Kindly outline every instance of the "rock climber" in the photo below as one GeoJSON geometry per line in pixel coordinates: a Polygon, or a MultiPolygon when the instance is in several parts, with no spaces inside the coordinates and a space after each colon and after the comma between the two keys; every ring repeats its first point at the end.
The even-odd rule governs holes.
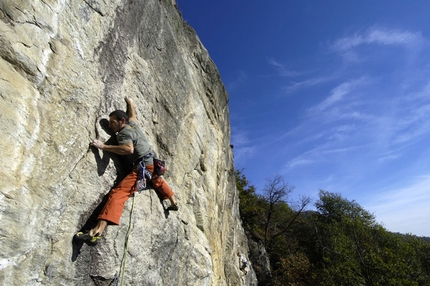
{"type": "Polygon", "coordinates": [[[167,199],[171,202],[167,210],[178,211],[178,206],[174,197],[174,193],[167,183],[159,176],[154,171],[153,157],[147,155],[151,153],[150,146],[145,136],[136,123],[136,114],[132,99],[126,96],[127,111],[117,110],[113,111],[109,116],[109,128],[116,134],[118,145],[107,145],[96,139],[89,144],[101,150],[111,152],[120,155],[127,155],[128,158],[135,166],[131,172],[114,188],[110,192],[106,203],[98,217],[97,225],[92,229],[86,232],[78,232],[74,237],[79,241],[85,242],[89,245],[93,246],[97,244],[104,230],[109,224],[118,225],[124,208],[125,203],[136,191],[135,184],[138,177],[137,169],[142,160],[146,170],[153,174],[151,180],[155,190],[161,195],[162,199],[167,199]]]}
{"type": "Polygon", "coordinates": [[[246,275],[248,271],[248,262],[244,255],[243,255],[239,252],[237,252],[237,256],[239,257],[239,269],[244,273],[242,274],[246,275]]]}

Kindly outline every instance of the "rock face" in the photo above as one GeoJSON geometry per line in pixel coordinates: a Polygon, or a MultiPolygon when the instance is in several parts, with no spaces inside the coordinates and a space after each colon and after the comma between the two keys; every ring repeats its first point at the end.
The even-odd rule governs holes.
{"type": "Polygon", "coordinates": [[[0,285],[257,285],[253,269],[245,276],[240,273],[236,252],[248,253],[248,245],[240,221],[230,138],[228,97],[216,67],[192,28],[186,25],[172,0],[87,0],[83,1],[59,0],[30,1],[18,0],[0,0],[0,129],[3,138],[0,142],[1,165],[0,172],[0,285]],[[109,226],[97,247],[74,244],[72,237],[77,231],[91,228],[109,190],[126,174],[128,166],[121,157],[89,147],[90,140],[96,138],[106,141],[115,139],[106,128],[107,115],[115,109],[125,109],[124,96],[132,97],[136,105],[139,122],[158,157],[167,160],[168,171],[164,178],[175,191],[180,207],[178,212],[165,213],[163,204],[153,189],[144,190],[127,201],[120,226],[109,226]]]}

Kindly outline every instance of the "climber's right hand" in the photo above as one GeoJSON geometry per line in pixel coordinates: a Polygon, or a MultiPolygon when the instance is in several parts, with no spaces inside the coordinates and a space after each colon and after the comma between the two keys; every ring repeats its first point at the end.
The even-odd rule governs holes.
{"type": "Polygon", "coordinates": [[[90,144],[90,145],[95,147],[99,149],[103,149],[104,145],[104,143],[96,139],[94,139],[90,144]]]}

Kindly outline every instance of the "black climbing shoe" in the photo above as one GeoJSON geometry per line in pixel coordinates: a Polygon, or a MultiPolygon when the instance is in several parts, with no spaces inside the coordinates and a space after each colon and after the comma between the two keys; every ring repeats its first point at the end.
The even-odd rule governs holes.
{"type": "Polygon", "coordinates": [[[88,244],[90,246],[96,246],[100,239],[100,236],[98,235],[92,236],[88,233],[79,232],[75,235],[75,239],[78,241],[84,242],[88,244]]]}
{"type": "Polygon", "coordinates": [[[178,211],[178,205],[176,204],[172,205],[170,205],[167,209],[167,210],[172,211],[178,211]]]}

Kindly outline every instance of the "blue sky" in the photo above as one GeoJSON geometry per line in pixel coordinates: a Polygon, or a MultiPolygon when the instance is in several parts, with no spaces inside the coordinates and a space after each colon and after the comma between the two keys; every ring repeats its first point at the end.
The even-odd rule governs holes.
{"type": "Polygon", "coordinates": [[[320,189],[340,194],[349,200],[354,200],[376,216],[376,220],[391,231],[430,237],[430,1],[310,1],[176,0],[182,16],[195,30],[217,66],[228,92],[236,169],[244,169],[244,174],[259,191],[263,190],[267,178],[279,174],[295,188],[290,200],[295,201],[301,195],[310,196],[315,203],[320,189]]]}

